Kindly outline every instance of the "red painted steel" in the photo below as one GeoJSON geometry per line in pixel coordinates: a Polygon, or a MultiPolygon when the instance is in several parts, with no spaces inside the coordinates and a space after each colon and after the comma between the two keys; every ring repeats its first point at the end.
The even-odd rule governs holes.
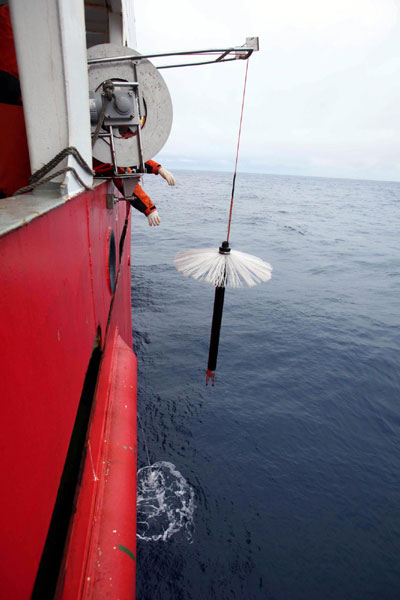
{"type": "Polygon", "coordinates": [[[2,597],[17,600],[30,597],[50,522],[84,380],[97,330],[101,329],[103,346],[108,322],[109,332],[117,326],[120,335],[131,348],[130,270],[129,265],[130,224],[127,231],[114,300],[108,285],[106,244],[107,232],[111,226],[115,235],[117,253],[127,213],[127,205],[121,201],[114,210],[106,210],[107,185],[103,184],[91,192],[85,192],[21,228],[0,238],[0,312],[2,320],[0,351],[1,355],[0,451],[2,459],[3,492],[0,496],[0,574],[2,597]]]}
{"type": "Polygon", "coordinates": [[[95,400],[96,408],[88,438],[85,466],[80,492],[57,597],[61,600],[94,599],[113,598],[121,600],[133,600],[135,592],[136,548],[136,357],[118,334],[118,328],[113,328],[107,335],[106,347],[101,366],[95,400]]]}

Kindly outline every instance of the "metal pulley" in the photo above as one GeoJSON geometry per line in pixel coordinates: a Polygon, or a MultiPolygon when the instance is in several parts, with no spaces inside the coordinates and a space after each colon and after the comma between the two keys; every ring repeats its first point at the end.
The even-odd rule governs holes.
{"type": "MultiPolygon", "coordinates": [[[[139,114],[136,108],[134,94],[132,90],[126,91],[115,88],[112,99],[108,102],[103,122],[103,126],[130,126],[139,124],[139,114]]],[[[104,99],[104,93],[101,91],[90,91],[89,96],[90,114],[91,124],[95,126],[98,122],[102,111],[104,99]]]]}
{"type": "Polygon", "coordinates": [[[172,125],[172,103],[168,89],[162,77],[149,60],[140,58],[140,54],[130,48],[113,44],[101,44],[88,49],[89,75],[89,97],[92,134],[98,129],[98,135],[93,147],[93,157],[104,163],[111,163],[116,167],[135,167],[139,172],[143,171],[144,163],[156,155],[167,141],[172,125]],[[99,130],[99,120],[102,124],[99,130]]]}

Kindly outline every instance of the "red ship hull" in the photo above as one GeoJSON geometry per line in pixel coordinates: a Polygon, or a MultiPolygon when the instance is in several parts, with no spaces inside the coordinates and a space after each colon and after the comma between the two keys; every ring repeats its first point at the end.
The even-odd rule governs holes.
{"type": "Polygon", "coordinates": [[[0,304],[3,325],[1,335],[2,378],[1,385],[1,423],[2,493],[0,497],[0,539],[2,596],[16,600],[30,598],[34,588],[56,502],[86,378],[94,346],[101,353],[86,439],[68,534],[57,594],[61,598],[107,597],[112,588],[119,598],[133,598],[135,570],[136,474],[136,359],[132,351],[130,275],[130,206],[121,201],[111,210],[106,208],[107,184],[103,183],[92,192],[84,192],[0,238],[0,274],[2,285],[0,304]]]}

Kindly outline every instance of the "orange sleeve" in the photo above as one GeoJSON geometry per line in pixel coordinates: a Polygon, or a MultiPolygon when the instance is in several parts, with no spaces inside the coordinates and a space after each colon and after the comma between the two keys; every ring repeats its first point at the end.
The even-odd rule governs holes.
{"type": "Polygon", "coordinates": [[[138,183],[135,188],[133,193],[134,199],[130,201],[133,207],[143,213],[147,216],[152,212],[156,211],[156,207],[153,203],[151,199],[144,191],[138,183]]]}
{"type": "Polygon", "coordinates": [[[156,161],[150,160],[145,163],[146,171],[148,173],[156,174],[157,175],[160,168],[161,168],[161,164],[154,162],[156,161]]]}

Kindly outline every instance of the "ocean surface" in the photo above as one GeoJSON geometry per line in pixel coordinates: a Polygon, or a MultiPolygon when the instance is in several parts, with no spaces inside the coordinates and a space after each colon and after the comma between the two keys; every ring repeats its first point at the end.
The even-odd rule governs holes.
{"type": "Polygon", "coordinates": [[[398,600],[400,596],[400,183],[264,175],[238,174],[230,240],[232,248],[258,256],[273,265],[272,280],[251,289],[226,290],[215,387],[204,386],[214,291],[208,284],[186,278],[174,269],[174,257],[181,249],[218,247],[226,236],[232,177],[229,173],[175,171],[177,186],[170,189],[161,177],[146,176],[144,188],[159,208],[161,227],[150,228],[145,217],[134,210],[132,238],[132,294],[134,349],[138,357],[138,469],[159,463],[155,473],[169,493],[153,498],[153,503],[183,500],[185,511],[178,504],[149,524],[144,522],[152,501],[143,501],[137,553],[137,600],[398,600]],[[168,519],[179,521],[172,529],[168,519]],[[175,488],[167,477],[176,478],[175,488]]]}

